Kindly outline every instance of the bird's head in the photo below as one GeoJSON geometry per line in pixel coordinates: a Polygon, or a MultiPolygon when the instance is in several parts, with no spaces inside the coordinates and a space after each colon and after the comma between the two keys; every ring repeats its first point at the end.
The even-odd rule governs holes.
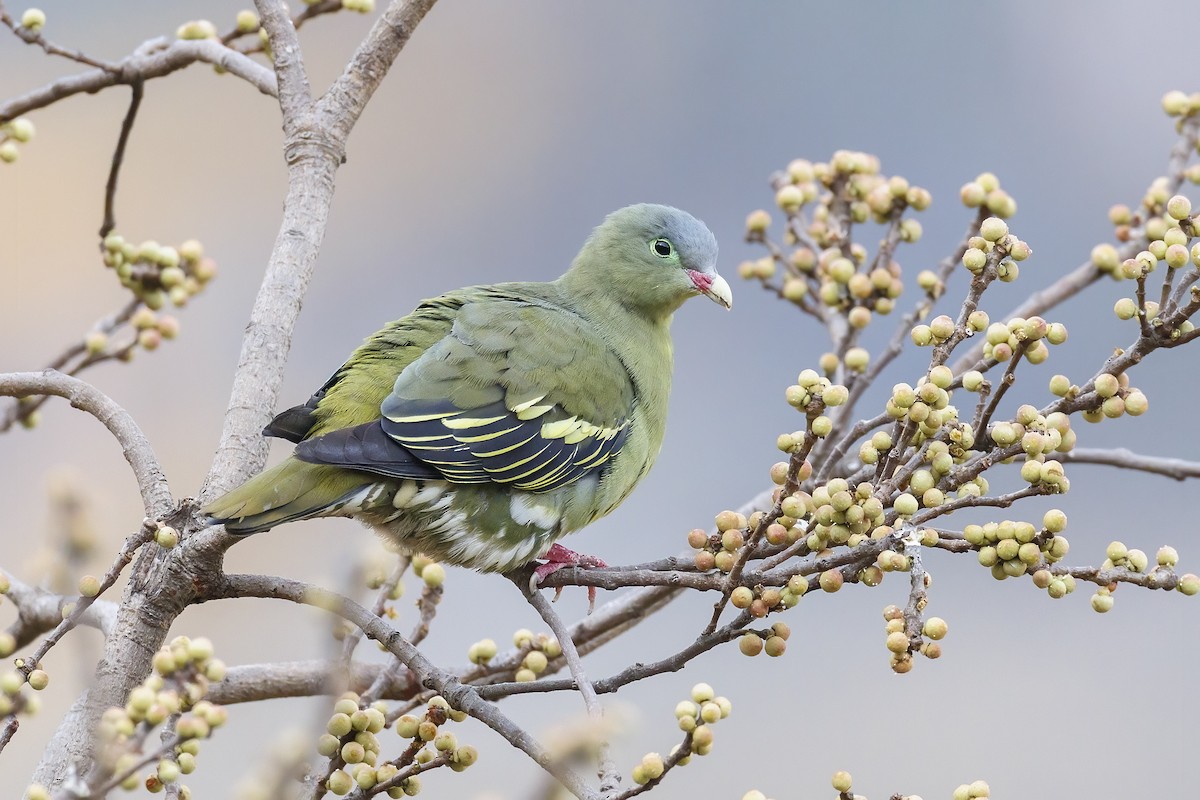
{"type": "Polygon", "coordinates": [[[728,283],[716,272],[717,244],[715,237],[705,224],[689,214],[673,207],[651,204],[637,204],[612,212],[587,240],[568,275],[576,281],[583,280],[592,290],[605,293],[624,305],[653,317],[667,317],[689,298],[701,293],[726,308],[732,306],[732,294],[728,283]]]}

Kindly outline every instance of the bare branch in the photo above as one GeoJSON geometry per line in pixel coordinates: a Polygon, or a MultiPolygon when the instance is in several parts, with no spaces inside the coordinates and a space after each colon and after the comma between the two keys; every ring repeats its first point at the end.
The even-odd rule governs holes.
{"type": "Polygon", "coordinates": [[[52,370],[37,372],[0,374],[0,395],[20,398],[35,395],[52,395],[68,399],[73,407],[87,412],[102,422],[119,442],[137,480],[144,505],[146,516],[152,519],[160,519],[169,514],[174,505],[168,484],[150,444],[131,416],[111,399],[86,382],[52,370]]]}
{"type": "Polygon", "coordinates": [[[318,101],[316,113],[323,129],[331,132],[336,141],[344,142],[373,94],[420,22],[432,8],[437,0],[392,0],[356,50],[342,74],[318,101]]]}
{"type": "Polygon", "coordinates": [[[1200,478],[1200,462],[1191,461],[1175,458],[1148,456],[1135,453],[1125,448],[1102,449],[1098,448],[1076,448],[1068,452],[1056,454],[1059,461],[1066,462],[1098,464],[1159,474],[1180,481],[1192,478],[1200,478]]]}
{"type": "Polygon", "coordinates": [[[223,681],[212,684],[206,698],[215,703],[225,705],[277,698],[335,695],[347,689],[362,694],[370,688],[374,690],[376,699],[408,699],[422,688],[413,673],[406,670],[392,674],[391,680],[382,685],[377,685],[381,677],[389,672],[388,665],[353,663],[346,665],[331,661],[314,660],[243,665],[230,667],[223,681]]]}
{"type": "MultiPolygon", "coordinates": [[[[21,648],[38,636],[53,629],[63,622],[62,610],[65,605],[75,602],[78,598],[60,595],[38,587],[31,586],[19,580],[9,572],[1,571],[8,579],[10,587],[5,594],[17,608],[18,618],[7,631],[14,637],[16,648],[21,648]]],[[[117,611],[116,604],[108,601],[96,601],[80,614],[77,623],[95,628],[107,636],[113,626],[117,611]]]]}
{"type": "MultiPolygon", "coordinates": [[[[523,574],[514,577],[514,582],[557,637],[576,688],[582,696],[589,717],[596,725],[598,730],[602,730],[604,713],[595,689],[587,677],[579,654],[569,631],[551,605],[537,588],[531,589],[523,574]]],[[[612,759],[607,740],[599,741],[599,766],[600,791],[603,796],[619,788],[620,776],[612,759]]]]}
{"type": "Polygon", "coordinates": [[[275,75],[247,56],[214,40],[170,40],[165,36],[144,43],[133,53],[115,64],[119,71],[95,69],[64,77],[0,104],[0,123],[79,93],[93,93],[112,86],[159,78],[198,62],[210,63],[247,81],[265,95],[275,96],[277,89],[275,75]]]}
{"type": "Polygon", "coordinates": [[[0,22],[11,29],[16,36],[27,43],[41,47],[47,54],[59,56],[87,65],[96,67],[110,71],[117,71],[119,67],[88,56],[80,51],[74,50],[60,46],[48,40],[39,32],[19,25],[13,20],[2,2],[0,2],[0,22]]]}
{"type": "Polygon", "coordinates": [[[296,133],[297,128],[309,116],[313,106],[311,91],[295,28],[283,0],[255,0],[263,29],[267,32],[279,87],[278,98],[282,112],[285,136],[290,137],[296,133]]]}
{"type": "Polygon", "coordinates": [[[144,83],[141,79],[131,82],[131,97],[129,107],[123,120],[105,189],[104,216],[99,235],[102,240],[115,228],[115,198],[119,174],[128,142],[144,93],[144,83]]]}

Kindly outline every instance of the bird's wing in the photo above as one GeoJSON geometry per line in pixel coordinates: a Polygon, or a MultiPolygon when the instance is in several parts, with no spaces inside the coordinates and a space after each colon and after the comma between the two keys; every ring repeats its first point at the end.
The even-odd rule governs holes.
{"type": "Polygon", "coordinates": [[[303,440],[295,454],[304,461],[348,467],[396,477],[429,478],[432,473],[454,483],[499,484],[530,492],[553,491],[605,466],[627,439],[636,392],[627,368],[590,324],[567,309],[539,302],[491,298],[486,302],[467,303],[460,308],[448,333],[403,369],[381,407],[379,420],[303,440]]]}
{"type": "Polygon", "coordinates": [[[496,287],[470,287],[425,301],[411,313],[387,325],[367,339],[341,367],[304,403],[281,412],[263,430],[264,435],[282,438],[298,443],[305,439],[378,419],[380,405],[390,391],[397,375],[451,330],[455,318],[463,304],[487,297],[496,287]]]}

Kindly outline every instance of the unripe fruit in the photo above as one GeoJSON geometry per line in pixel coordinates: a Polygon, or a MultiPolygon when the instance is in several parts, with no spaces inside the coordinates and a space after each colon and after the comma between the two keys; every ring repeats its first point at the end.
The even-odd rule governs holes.
{"type": "Polygon", "coordinates": [[[29,684],[34,690],[41,691],[47,687],[49,680],[48,674],[44,670],[36,669],[29,674],[27,679],[29,684]]]}
{"type": "Polygon", "coordinates": [[[545,654],[540,651],[534,650],[526,655],[523,664],[526,668],[532,671],[536,674],[543,672],[548,667],[548,660],[545,654]]]}
{"type": "Polygon", "coordinates": [[[696,683],[691,690],[691,697],[694,702],[700,704],[713,700],[715,693],[712,687],[706,683],[696,683]]]}
{"type": "Polygon", "coordinates": [[[1172,219],[1181,220],[1189,216],[1191,212],[1191,202],[1185,195],[1175,195],[1168,200],[1166,207],[1167,213],[1172,219]]]}
{"type": "Polygon", "coordinates": [[[179,540],[178,532],[173,528],[169,526],[162,526],[156,532],[154,537],[157,544],[165,549],[170,549],[177,545],[179,540]]]}
{"type": "Polygon", "coordinates": [[[327,757],[331,757],[340,750],[341,743],[339,738],[326,732],[319,737],[317,745],[317,750],[320,755],[327,757]]]}
{"type": "Polygon", "coordinates": [[[996,217],[990,217],[982,221],[980,228],[980,234],[986,241],[995,242],[1007,235],[1008,231],[1008,226],[1003,220],[996,217]]]}
{"type": "Polygon", "coordinates": [[[42,29],[46,21],[46,15],[41,9],[35,8],[28,8],[22,14],[20,26],[36,33],[42,29]]]}
{"type": "Polygon", "coordinates": [[[180,773],[178,765],[175,761],[168,759],[163,759],[159,761],[157,768],[157,777],[160,782],[164,784],[174,783],[178,778],[180,773]]]}
{"type": "Polygon", "coordinates": [[[434,588],[440,587],[444,583],[445,577],[445,571],[443,565],[436,563],[430,563],[423,568],[421,572],[421,577],[427,586],[434,588]]]}
{"type": "Polygon", "coordinates": [[[1095,378],[1095,390],[1098,395],[1103,398],[1109,398],[1114,396],[1120,390],[1120,383],[1117,377],[1108,373],[1102,373],[1095,378]]]}
{"type": "Polygon", "coordinates": [[[411,739],[417,736],[421,720],[414,716],[406,714],[400,717],[396,722],[394,727],[398,735],[403,738],[411,739]]]}
{"type": "Polygon", "coordinates": [[[971,272],[976,273],[982,270],[986,264],[987,256],[983,250],[976,248],[970,248],[965,251],[962,260],[963,265],[971,272]]]}
{"type": "Polygon", "coordinates": [[[716,526],[719,532],[723,533],[729,530],[742,527],[745,523],[741,516],[731,511],[726,510],[718,514],[715,519],[716,526]]]}
{"type": "Polygon", "coordinates": [[[1136,572],[1144,572],[1148,565],[1148,558],[1144,551],[1137,549],[1130,549],[1126,557],[1129,568],[1136,572]]]}
{"type": "Polygon", "coordinates": [[[925,636],[933,640],[940,640],[945,637],[948,631],[948,625],[941,617],[930,617],[925,621],[922,631],[925,636]]]}
{"type": "Polygon", "coordinates": [[[746,219],[746,229],[748,234],[762,234],[768,229],[771,223],[771,218],[768,212],[762,209],[751,212],[746,219]]]}
{"type": "Polygon", "coordinates": [[[1124,411],[1131,416],[1139,416],[1148,410],[1148,400],[1144,393],[1135,389],[1129,392],[1124,399],[1124,411]]]}
{"type": "Polygon", "coordinates": [[[894,500],[893,507],[898,514],[902,516],[910,516],[918,511],[919,507],[916,498],[911,494],[906,492],[901,494],[894,500]]]}
{"type": "Polygon", "coordinates": [[[834,790],[840,793],[844,793],[850,790],[852,783],[852,776],[847,772],[843,770],[839,770],[832,775],[832,786],[834,790]]]}
{"type": "Polygon", "coordinates": [[[339,769],[332,772],[326,780],[326,788],[335,795],[343,796],[349,793],[354,786],[354,782],[344,770],[339,769]]]}
{"type": "Polygon", "coordinates": [[[89,355],[98,355],[104,352],[108,343],[108,338],[105,333],[98,331],[91,331],[85,338],[84,344],[89,355]]]}
{"type": "Polygon", "coordinates": [[[1156,552],[1156,563],[1160,566],[1169,567],[1173,567],[1177,564],[1179,556],[1175,548],[1168,546],[1163,546],[1156,552]]]}
{"type": "Polygon", "coordinates": [[[258,16],[254,11],[248,10],[240,10],[236,16],[236,28],[239,33],[252,33],[257,31],[261,24],[258,16]]]}
{"type": "Polygon", "coordinates": [[[177,38],[184,40],[199,40],[212,38],[216,38],[218,34],[216,27],[211,21],[205,20],[194,20],[183,24],[177,29],[176,34],[177,38]]]}
{"type": "Polygon", "coordinates": [[[1162,102],[1162,109],[1170,116],[1181,116],[1189,111],[1189,98],[1184,92],[1177,90],[1172,90],[1163,95],[1162,102]]]}
{"type": "Polygon", "coordinates": [[[798,187],[793,184],[789,184],[780,188],[775,197],[776,203],[783,211],[795,211],[804,203],[804,194],[798,187]]]}
{"type": "Polygon", "coordinates": [[[366,756],[366,752],[363,746],[357,742],[351,741],[342,746],[340,753],[343,760],[348,764],[355,764],[363,762],[366,756]]]}
{"type": "Polygon", "coordinates": [[[1111,610],[1114,601],[1111,594],[1102,594],[1098,592],[1091,597],[1091,606],[1093,610],[1099,613],[1105,613],[1111,610]]]}
{"type": "Polygon", "coordinates": [[[978,182],[973,181],[963,185],[960,190],[960,198],[963,204],[970,208],[976,208],[980,206],[985,202],[987,195],[987,190],[978,182]]]}
{"type": "Polygon", "coordinates": [[[786,651],[786,642],[782,637],[776,636],[769,636],[764,644],[764,649],[768,656],[773,657],[779,657],[786,651]]]}
{"type": "Polygon", "coordinates": [[[1114,312],[1119,319],[1124,320],[1129,320],[1136,316],[1138,312],[1138,307],[1135,301],[1130,298],[1121,298],[1114,304],[1114,312]]]}
{"type": "Polygon", "coordinates": [[[1180,577],[1177,586],[1178,591],[1187,596],[1193,596],[1200,593],[1200,576],[1189,573],[1180,577]]]}
{"type": "Polygon", "coordinates": [[[353,728],[349,715],[340,712],[332,715],[327,724],[327,732],[332,735],[340,738],[350,733],[353,728]]]}
{"type": "Polygon", "coordinates": [[[907,652],[909,647],[909,640],[907,634],[902,631],[894,631],[889,633],[886,639],[886,646],[889,651],[898,654],[907,652]]]}
{"type": "Polygon", "coordinates": [[[819,584],[822,590],[828,593],[833,593],[838,591],[844,585],[844,578],[839,569],[835,568],[821,573],[819,580],[819,584]]]}

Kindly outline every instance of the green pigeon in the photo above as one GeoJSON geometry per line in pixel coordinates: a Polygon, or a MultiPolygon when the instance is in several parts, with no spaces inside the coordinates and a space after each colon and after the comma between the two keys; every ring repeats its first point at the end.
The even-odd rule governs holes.
{"type": "Polygon", "coordinates": [[[367,524],[403,550],[486,572],[507,572],[541,557],[533,582],[565,565],[604,566],[602,561],[567,550],[555,541],[613,511],[649,471],[663,441],[672,368],[671,318],[684,301],[701,293],[728,309],[732,301],[730,286],[716,271],[717,243],[709,228],[688,213],[664,205],[639,204],[612,212],[587,240],[566,273],[553,282],[515,282],[465,288],[431,299],[368,338],[307,402],[279,414],[263,432],[298,443],[292,456],[206,506],[201,512],[233,534],[252,534],[292,520],[331,516],[353,517],[367,524]]]}

